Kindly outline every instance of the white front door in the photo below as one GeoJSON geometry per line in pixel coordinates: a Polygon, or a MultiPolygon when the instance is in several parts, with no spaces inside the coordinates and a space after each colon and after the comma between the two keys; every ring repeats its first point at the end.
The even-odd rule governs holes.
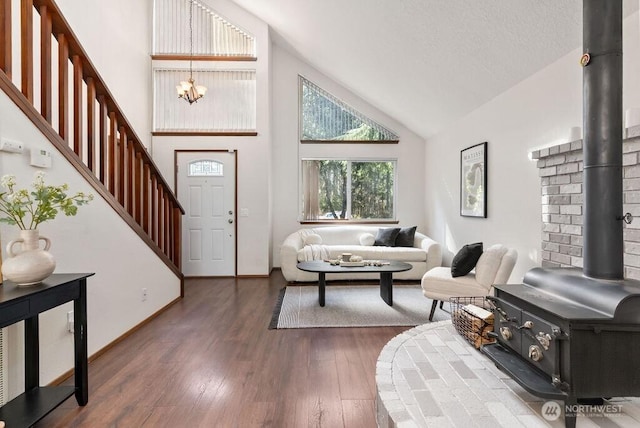
{"type": "Polygon", "coordinates": [[[185,276],[235,276],[236,255],[235,218],[235,152],[177,152],[177,180],[178,200],[186,211],[182,224],[182,271],[185,276]]]}

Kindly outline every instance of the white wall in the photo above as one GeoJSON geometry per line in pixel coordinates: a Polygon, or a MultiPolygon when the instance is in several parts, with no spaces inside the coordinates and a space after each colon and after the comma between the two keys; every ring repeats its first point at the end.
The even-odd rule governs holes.
{"type": "Polygon", "coordinates": [[[58,6],[104,81],[143,144],[149,148],[152,117],[151,113],[152,87],[151,60],[153,0],[105,0],[56,0],[58,6]]]}
{"type": "MultiPolygon", "coordinates": [[[[424,207],[427,218],[427,233],[443,244],[446,262],[466,243],[482,241],[487,245],[499,242],[516,248],[520,255],[510,281],[520,281],[525,272],[540,263],[541,231],[541,208],[540,181],[535,163],[528,160],[528,153],[535,148],[567,141],[570,127],[582,125],[582,69],[577,62],[582,52],[579,48],[527,79],[473,112],[445,131],[427,141],[425,160],[426,201],[424,207]],[[460,150],[483,141],[488,141],[488,219],[461,217],[459,213],[459,174],[460,150]]],[[[638,31],[638,12],[624,20],[624,108],[640,106],[640,39],[638,31]]]]}
{"type": "Polygon", "coordinates": [[[397,159],[398,180],[397,214],[400,225],[407,226],[417,225],[419,231],[424,232],[425,226],[423,212],[425,202],[423,176],[424,140],[381,111],[373,107],[348,90],[310,66],[278,45],[273,45],[273,149],[272,155],[273,169],[273,266],[280,266],[279,254],[281,245],[287,235],[302,227],[299,222],[300,200],[298,173],[300,159],[308,157],[328,157],[393,158],[397,159]],[[347,103],[368,117],[396,132],[400,137],[399,144],[380,145],[362,144],[300,144],[298,130],[298,74],[303,76],[347,103]]]}
{"type": "MultiPolygon", "coordinates": [[[[95,272],[95,276],[88,278],[88,350],[90,356],[178,297],[180,292],[180,280],[90,186],[83,178],[41,134],[7,97],[4,92],[0,92],[0,136],[22,142],[27,150],[22,154],[0,153],[0,175],[13,174],[18,178],[19,188],[30,187],[36,168],[29,166],[29,151],[43,149],[53,151],[53,167],[45,170],[47,183],[56,184],[68,183],[72,192],[81,191],[93,193],[96,197],[88,206],[81,207],[76,217],[66,217],[61,214],[54,220],[44,223],[39,228],[42,234],[52,240],[51,252],[58,263],[55,272],[95,272]],[[141,298],[142,287],[148,288],[148,299],[143,302],[141,298]]],[[[66,313],[74,308],[71,303],[42,314],[40,318],[40,366],[41,384],[46,384],[73,367],[73,336],[66,331],[66,313]]],[[[23,357],[22,324],[9,328],[10,342],[9,378],[10,396],[23,392],[23,357]]],[[[0,228],[2,240],[3,259],[7,257],[5,247],[9,241],[18,237],[18,227],[3,224],[0,228]]]]}
{"type": "MultiPolygon", "coordinates": [[[[271,268],[269,256],[271,231],[270,212],[271,165],[270,158],[271,149],[270,68],[270,41],[268,25],[230,2],[224,1],[210,2],[213,9],[232,22],[246,30],[257,39],[257,61],[242,63],[240,67],[254,67],[256,71],[257,87],[257,137],[153,137],[152,150],[154,161],[169,184],[174,190],[174,156],[175,150],[192,150],[196,149],[211,150],[237,150],[238,170],[237,192],[238,210],[245,208],[249,210],[249,217],[237,217],[238,265],[237,275],[268,275],[271,268]]],[[[225,62],[213,64],[217,68],[233,67],[238,68],[236,64],[225,62]]],[[[197,109],[199,104],[193,104],[191,108],[197,109]]],[[[207,102],[205,97],[201,102],[207,102]]]]}

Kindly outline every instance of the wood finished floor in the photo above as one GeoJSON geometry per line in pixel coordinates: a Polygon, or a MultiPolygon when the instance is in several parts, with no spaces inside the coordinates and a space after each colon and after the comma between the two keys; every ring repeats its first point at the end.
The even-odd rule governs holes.
{"type": "Polygon", "coordinates": [[[408,327],[267,330],[278,291],[286,284],[280,272],[276,270],[269,279],[194,279],[185,281],[185,298],[89,365],[90,392],[88,405],[81,409],[72,398],[41,421],[36,427],[348,427],[375,427],[375,366],[380,350],[389,340],[408,327]]]}

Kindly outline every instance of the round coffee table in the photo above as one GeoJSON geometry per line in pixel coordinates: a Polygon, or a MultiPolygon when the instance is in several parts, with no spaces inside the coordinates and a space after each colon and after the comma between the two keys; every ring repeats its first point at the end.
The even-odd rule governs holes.
{"type": "Polygon", "coordinates": [[[392,273],[397,272],[407,271],[413,268],[411,264],[403,262],[393,261],[384,261],[385,264],[381,266],[364,266],[358,267],[348,266],[332,265],[327,262],[319,260],[299,262],[297,268],[304,271],[318,273],[319,279],[318,283],[319,287],[319,306],[325,307],[325,294],[326,280],[325,275],[328,273],[361,273],[363,272],[380,274],[380,296],[389,306],[393,306],[393,292],[392,273]]]}

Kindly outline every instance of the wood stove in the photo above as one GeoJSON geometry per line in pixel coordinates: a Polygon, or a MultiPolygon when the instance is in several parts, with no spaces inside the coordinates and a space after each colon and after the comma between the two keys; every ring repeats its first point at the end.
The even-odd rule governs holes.
{"type": "MultiPolygon", "coordinates": [[[[569,406],[577,404],[579,399],[610,397],[640,396],[640,294],[640,282],[632,280],[604,281],[585,277],[581,270],[573,268],[542,269],[536,268],[526,273],[523,284],[495,286],[495,296],[490,298],[494,307],[494,334],[498,340],[498,344],[483,346],[483,352],[530,393],[548,399],[562,400],[569,406]]],[[[575,415],[570,411],[565,414],[566,427],[575,427],[575,415]]]]}
{"type": "Polygon", "coordinates": [[[483,352],[530,393],[545,398],[565,401],[565,427],[576,427],[575,405],[581,400],[591,400],[606,397],[640,396],[640,281],[623,279],[623,221],[631,221],[631,215],[622,215],[622,0],[583,0],[583,106],[585,135],[583,144],[584,164],[584,248],[584,269],[568,268],[534,268],[526,274],[522,284],[495,286],[495,296],[489,297],[494,307],[494,336],[499,340],[496,344],[483,346],[483,352]]]}

